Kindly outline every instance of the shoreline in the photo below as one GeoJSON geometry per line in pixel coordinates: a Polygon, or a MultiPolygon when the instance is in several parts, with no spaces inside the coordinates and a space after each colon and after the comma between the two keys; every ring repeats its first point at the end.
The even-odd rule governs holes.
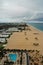
{"type": "Polygon", "coordinates": [[[41,30],[40,30],[34,26],[29,24],[28,26],[30,26],[38,31],[43,33],[43,31],[41,30]]]}

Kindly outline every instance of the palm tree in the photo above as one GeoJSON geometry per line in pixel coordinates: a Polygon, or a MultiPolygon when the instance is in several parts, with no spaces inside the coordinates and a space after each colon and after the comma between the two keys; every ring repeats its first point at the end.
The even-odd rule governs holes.
{"type": "Polygon", "coordinates": [[[34,59],[31,59],[32,62],[34,62],[34,59]]]}
{"type": "Polygon", "coordinates": [[[33,65],[31,62],[30,65],[33,65]]]}

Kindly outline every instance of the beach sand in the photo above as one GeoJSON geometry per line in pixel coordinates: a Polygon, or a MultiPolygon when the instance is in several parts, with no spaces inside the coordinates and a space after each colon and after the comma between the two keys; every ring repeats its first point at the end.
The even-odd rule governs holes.
{"type": "Polygon", "coordinates": [[[40,50],[41,54],[43,54],[43,32],[42,32],[31,26],[30,26],[27,28],[32,30],[27,30],[20,32],[14,32],[8,40],[8,42],[5,48],[6,49],[24,49],[31,50],[29,49],[34,50],[32,49],[36,50],[40,50]],[[33,43],[39,43],[39,45],[37,46],[33,45],[33,43]],[[38,39],[37,41],[35,38],[36,36],[38,39]],[[39,34],[34,34],[34,33],[38,33],[39,34]]]}

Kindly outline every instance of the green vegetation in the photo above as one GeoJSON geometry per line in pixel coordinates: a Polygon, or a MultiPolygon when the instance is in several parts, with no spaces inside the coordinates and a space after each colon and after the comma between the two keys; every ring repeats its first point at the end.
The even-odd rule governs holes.
{"type": "Polygon", "coordinates": [[[2,45],[0,45],[0,50],[4,49],[4,46],[2,45]]]}

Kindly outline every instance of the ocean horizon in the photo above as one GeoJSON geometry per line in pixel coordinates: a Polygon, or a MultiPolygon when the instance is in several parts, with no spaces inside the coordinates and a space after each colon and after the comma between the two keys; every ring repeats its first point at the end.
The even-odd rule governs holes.
{"type": "Polygon", "coordinates": [[[43,32],[43,23],[29,23],[27,24],[31,25],[37,29],[43,32]]]}

